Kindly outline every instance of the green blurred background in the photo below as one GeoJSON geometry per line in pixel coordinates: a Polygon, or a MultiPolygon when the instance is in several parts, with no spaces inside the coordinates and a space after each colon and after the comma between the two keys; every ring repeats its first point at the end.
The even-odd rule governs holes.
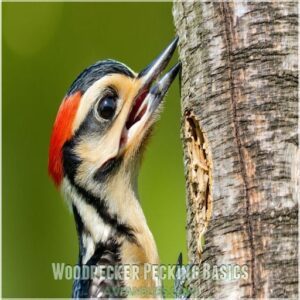
{"type": "MultiPolygon", "coordinates": [[[[170,41],[175,36],[170,3],[2,3],[3,42],[2,60],[3,64],[3,91],[2,104],[3,148],[2,243],[2,283],[3,297],[70,297],[72,282],[65,280],[56,282],[53,278],[51,262],[62,262],[73,265],[77,262],[78,246],[73,217],[47,175],[47,164],[48,146],[51,129],[60,102],[71,83],[82,69],[100,59],[113,58],[121,61],[138,71],[147,65],[170,41]]],[[[156,239],[162,263],[169,264],[175,263],[181,250],[186,255],[185,230],[185,204],[182,150],[179,136],[180,132],[180,106],[178,81],[175,81],[167,97],[165,108],[153,138],[146,153],[139,180],[139,189],[142,203],[149,225],[156,239]]],[[[171,287],[172,283],[167,281],[166,286],[171,287]]]]}

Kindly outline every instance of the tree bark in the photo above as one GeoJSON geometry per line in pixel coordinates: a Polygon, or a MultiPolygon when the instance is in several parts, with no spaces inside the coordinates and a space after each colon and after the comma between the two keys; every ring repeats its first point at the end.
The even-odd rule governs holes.
{"type": "Polygon", "coordinates": [[[298,232],[299,154],[297,129],[298,121],[298,2],[240,2],[206,2],[174,1],[173,12],[177,33],[179,37],[179,49],[182,66],[181,91],[182,103],[182,139],[184,147],[187,200],[187,237],[189,262],[206,267],[235,265],[246,266],[248,276],[230,279],[217,276],[208,278],[201,276],[191,279],[189,283],[193,297],[238,299],[243,298],[298,298],[298,232]]]}

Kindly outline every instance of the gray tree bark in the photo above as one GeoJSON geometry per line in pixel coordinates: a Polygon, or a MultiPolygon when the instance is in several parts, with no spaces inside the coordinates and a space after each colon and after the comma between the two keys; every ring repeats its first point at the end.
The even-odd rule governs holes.
{"type": "Polygon", "coordinates": [[[181,94],[182,100],[182,138],[184,146],[187,199],[187,238],[189,263],[199,264],[204,268],[226,265],[246,266],[248,276],[230,279],[220,277],[220,269],[214,269],[213,277],[205,278],[201,276],[191,279],[189,283],[193,297],[238,299],[243,298],[298,298],[298,209],[299,183],[298,111],[298,3],[282,1],[262,2],[211,2],[175,1],[173,8],[174,21],[179,39],[179,51],[182,64],[181,94]]]}

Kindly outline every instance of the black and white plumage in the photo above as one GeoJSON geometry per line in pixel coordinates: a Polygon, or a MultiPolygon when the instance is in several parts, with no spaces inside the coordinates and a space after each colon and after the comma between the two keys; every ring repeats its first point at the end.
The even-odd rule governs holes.
{"type": "MultiPolygon", "coordinates": [[[[137,186],[137,177],[142,150],[161,106],[162,100],[180,68],[179,63],[162,77],[158,82],[154,83],[168,64],[177,46],[177,38],[148,67],[138,74],[123,64],[112,60],[100,61],[83,71],[72,84],[61,105],[54,125],[50,143],[49,158],[49,172],[57,186],[60,188],[73,211],[78,234],[79,246],[79,255],[78,264],[82,271],[85,266],[100,266],[109,269],[109,266],[122,265],[136,265],[141,268],[146,264],[160,264],[154,239],[149,229],[138,199],[137,186]]],[[[120,279],[108,279],[101,275],[86,279],[79,277],[73,284],[73,298],[105,298],[126,297],[127,293],[120,293],[122,287],[136,288],[143,287],[151,289],[159,288],[161,284],[158,278],[120,279]]],[[[150,292],[149,296],[157,297],[150,292]]]]}

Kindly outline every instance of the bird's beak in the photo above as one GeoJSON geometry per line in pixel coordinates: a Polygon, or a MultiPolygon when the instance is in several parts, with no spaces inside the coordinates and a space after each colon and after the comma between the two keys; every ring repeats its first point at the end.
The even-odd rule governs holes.
{"type": "Polygon", "coordinates": [[[154,82],[162,73],[170,61],[178,43],[178,38],[175,38],[163,52],[149,65],[138,74],[137,79],[140,83],[138,92],[133,101],[122,135],[122,144],[126,145],[125,149],[132,144],[138,144],[147,130],[155,122],[155,112],[161,104],[162,100],[179,71],[181,67],[181,63],[178,63],[172,68],[160,79],[154,83],[154,82]]]}
{"type": "Polygon", "coordinates": [[[177,46],[178,41],[178,37],[176,37],[163,52],[144,69],[139,73],[138,78],[140,78],[143,84],[142,89],[147,89],[166,67],[171,59],[174,52],[177,46]]]}

